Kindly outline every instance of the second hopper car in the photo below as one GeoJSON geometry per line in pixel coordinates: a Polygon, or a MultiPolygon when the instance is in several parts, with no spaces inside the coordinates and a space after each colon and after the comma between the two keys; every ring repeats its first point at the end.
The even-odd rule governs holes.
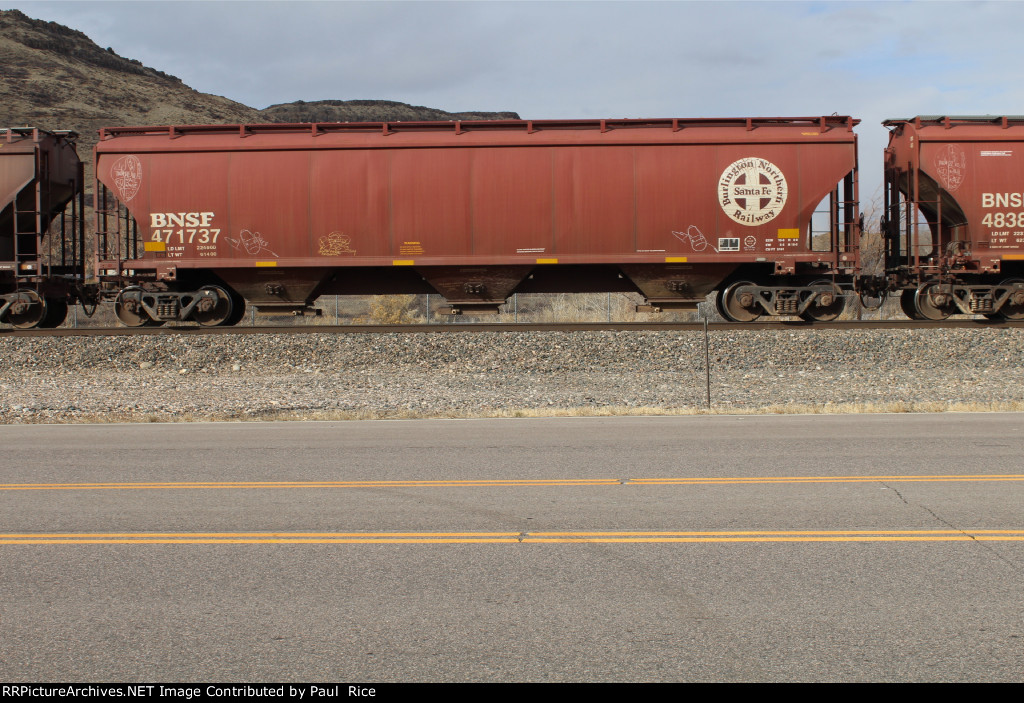
{"type": "Polygon", "coordinates": [[[953,314],[978,314],[997,319],[1024,320],[1024,117],[953,117],[944,116],[886,120],[884,124],[890,128],[890,141],[885,153],[885,214],[883,232],[887,247],[886,268],[888,289],[900,292],[902,310],[913,319],[941,320],[953,314]]]}

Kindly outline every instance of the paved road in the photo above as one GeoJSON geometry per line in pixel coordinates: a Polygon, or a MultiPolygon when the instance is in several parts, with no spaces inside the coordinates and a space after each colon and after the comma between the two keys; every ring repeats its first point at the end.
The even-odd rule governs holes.
{"type": "Polygon", "coordinates": [[[1024,677],[1024,414],[726,417],[0,427],[0,681],[501,680],[1019,680],[1024,677]]]}

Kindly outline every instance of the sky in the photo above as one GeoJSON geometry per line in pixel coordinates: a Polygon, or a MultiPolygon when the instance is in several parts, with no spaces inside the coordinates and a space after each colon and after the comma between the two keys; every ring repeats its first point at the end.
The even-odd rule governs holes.
{"type": "Polygon", "coordinates": [[[453,111],[512,110],[525,119],[851,115],[859,119],[862,201],[880,197],[882,150],[886,144],[885,118],[949,114],[1024,114],[1024,44],[1019,37],[1024,21],[1024,2],[774,2],[548,2],[542,1],[278,2],[223,1],[23,2],[0,0],[0,7],[77,28],[101,46],[181,78],[189,86],[258,108],[302,99],[387,99],[453,111]]]}

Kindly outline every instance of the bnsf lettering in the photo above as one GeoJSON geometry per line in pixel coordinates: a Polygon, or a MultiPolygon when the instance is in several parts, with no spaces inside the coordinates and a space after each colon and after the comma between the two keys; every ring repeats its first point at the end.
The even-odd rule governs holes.
{"type": "Polygon", "coordinates": [[[182,212],[178,213],[151,213],[151,228],[166,227],[208,227],[211,223],[216,213],[210,212],[182,212]]]}
{"type": "Polygon", "coordinates": [[[995,207],[1014,208],[1024,207],[1024,193],[1016,192],[1012,193],[982,193],[982,207],[989,208],[995,207]]]}

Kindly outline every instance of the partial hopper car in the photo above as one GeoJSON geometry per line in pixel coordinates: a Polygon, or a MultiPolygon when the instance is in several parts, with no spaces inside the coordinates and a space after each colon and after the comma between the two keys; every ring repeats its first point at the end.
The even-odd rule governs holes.
{"type": "Polygon", "coordinates": [[[890,128],[889,146],[885,151],[885,217],[882,228],[886,244],[887,288],[900,292],[901,308],[912,319],[940,320],[955,314],[983,315],[990,318],[1024,319],[1024,117],[940,117],[886,120],[884,124],[890,128]]]}
{"type": "Polygon", "coordinates": [[[18,328],[55,327],[65,320],[69,303],[82,299],[86,276],[83,169],[75,147],[76,134],[68,131],[48,131],[30,128],[0,128],[0,320],[18,328]]]}

